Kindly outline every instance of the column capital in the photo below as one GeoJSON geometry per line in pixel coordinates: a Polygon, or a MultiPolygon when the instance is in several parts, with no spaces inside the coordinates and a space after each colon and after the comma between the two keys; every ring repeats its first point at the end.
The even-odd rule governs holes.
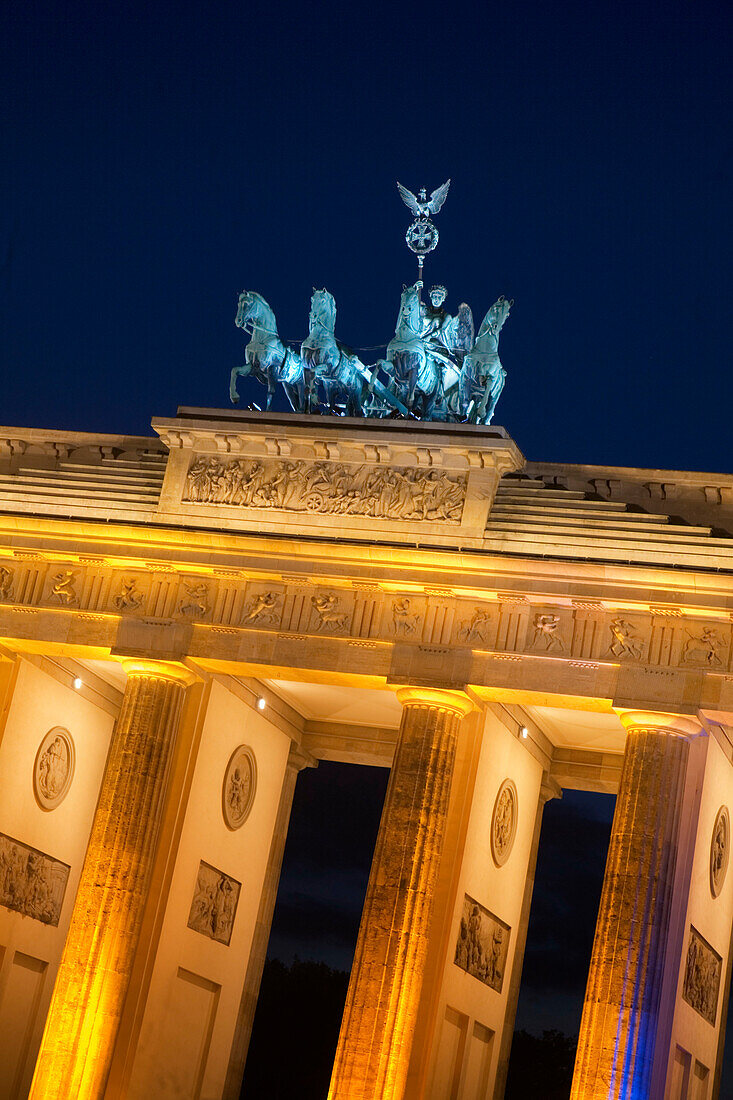
{"type": "Polygon", "coordinates": [[[636,730],[648,730],[661,733],[666,732],[685,737],[698,736],[702,729],[701,722],[689,716],[659,712],[614,708],[627,733],[636,730]]]}
{"type": "Polygon", "coordinates": [[[555,779],[551,777],[549,773],[544,772],[540,788],[540,800],[543,806],[548,801],[555,799],[562,799],[563,795],[562,788],[555,779]]]}
{"type": "Polygon", "coordinates": [[[396,695],[403,707],[412,706],[432,706],[452,712],[462,718],[477,708],[475,703],[468,696],[461,692],[427,687],[420,687],[404,686],[396,689],[396,695]]]}
{"type": "Polygon", "coordinates": [[[313,756],[294,740],[290,747],[289,754],[286,765],[287,768],[299,772],[307,768],[317,768],[319,763],[318,759],[313,756]]]}
{"type": "Polygon", "coordinates": [[[153,660],[145,658],[123,658],[121,663],[128,677],[135,676],[148,676],[160,679],[172,680],[184,686],[189,686],[200,679],[193,671],[178,663],[153,660]]]}

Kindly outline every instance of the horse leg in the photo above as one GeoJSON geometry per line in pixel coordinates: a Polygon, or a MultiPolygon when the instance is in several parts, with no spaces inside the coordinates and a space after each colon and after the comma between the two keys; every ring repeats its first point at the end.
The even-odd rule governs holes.
{"type": "Polygon", "coordinates": [[[267,395],[265,407],[265,411],[269,411],[275,394],[277,382],[272,372],[269,372],[267,378],[267,395]]]}
{"type": "Polygon", "coordinates": [[[240,399],[237,391],[237,387],[236,383],[239,376],[247,377],[251,372],[250,365],[246,363],[238,367],[233,368],[230,375],[230,399],[233,404],[238,404],[240,399]]]}

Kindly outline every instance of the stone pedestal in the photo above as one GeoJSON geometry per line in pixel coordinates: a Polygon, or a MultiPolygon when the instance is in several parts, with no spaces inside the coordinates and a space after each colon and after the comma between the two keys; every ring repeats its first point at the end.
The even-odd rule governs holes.
{"type": "Polygon", "coordinates": [[[184,668],[147,661],[127,661],[127,687],[111,747],[65,947],[54,990],[30,1094],[33,1100],[56,1100],[60,1097],[99,1098],[103,1096],[138,940],[162,816],[168,776],[186,684],[193,678],[184,668]]]}
{"type": "Polygon", "coordinates": [[[650,1097],[654,1057],[662,1005],[662,989],[673,910],[675,878],[685,784],[690,747],[686,736],[700,731],[693,722],[672,716],[626,713],[621,715],[628,732],[623,770],[614,819],[579,1038],[571,1100],[650,1097]]]}
{"type": "Polygon", "coordinates": [[[403,1096],[424,972],[430,917],[444,835],[459,727],[462,717],[473,708],[468,698],[457,693],[439,690],[403,688],[398,692],[404,711],[364,907],[328,1100],[398,1100],[403,1096]]]}

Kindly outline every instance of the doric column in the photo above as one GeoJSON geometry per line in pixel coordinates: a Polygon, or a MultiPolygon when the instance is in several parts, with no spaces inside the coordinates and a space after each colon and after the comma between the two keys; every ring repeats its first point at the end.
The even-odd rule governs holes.
{"type": "Polygon", "coordinates": [[[301,770],[308,767],[317,767],[317,761],[297,745],[293,743],[288,757],[266,871],[241,999],[223,1096],[223,1100],[238,1100],[241,1090],[244,1071],[267,950],[297,777],[301,770]]]}
{"type": "Polygon", "coordinates": [[[424,970],[433,897],[442,849],[460,721],[473,707],[468,698],[456,692],[406,688],[397,691],[404,710],[367,890],[328,1100],[400,1100],[404,1091],[424,970]]]}
{"type": "Polygon", "coordinates": [[[62,1096],[82,1100],[102,1098],[137,945],[156,849],[171,762],[185,690],[193,678],[183,667],[150,661],[126,661],[127,683],[121,710],[115,728],[67,938],[57,978],[30,1093],[31,1100],[57,1100],[62,1096]]]}
{"type": "Polygon", "coordinates": [[[579,1037],[571,1100],[648,1100],[661,1005],[661,987],[672,914],[672,901],[689,746],[686,736],[700,731],[691,720],[665,715],[625,712],[620,715],[627,730],[626,750],[613,824],[579,1037]]]}

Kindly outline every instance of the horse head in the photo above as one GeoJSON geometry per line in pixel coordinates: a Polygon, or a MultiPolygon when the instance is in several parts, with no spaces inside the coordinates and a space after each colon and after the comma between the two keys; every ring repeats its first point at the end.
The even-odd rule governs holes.
{"type": "Polygon", "coordinates": [[[419,289],[418,284],[403,287],[395,334],[397,336],[419,336],[421,331],[421,318],[419,289]]]}
{"type": "Polygon", "coordinates": [[[480,327],[477,339],[487,335],[498,336],[503,326],[514,303],[514,299],[508,300],[502,295],[490,308],[486,314],[480,327]]]}
{"type": "Polygon", "coordinates": [[[336,306],[334,298],[326,288],[319,289],[313,288],[309,321],[310,333],[317,327],[324,329],[329,333],[333,333],[335,328],[336,306]]]}
{"type": "Polygon", "coordinates": [[[244,328],[247,323],[261,324],[269,330],[275,331],[275,321],[273,312],[266,301],[258,292],[243,290],[239,296],[235,323],[237,327],[244,328]]]}

